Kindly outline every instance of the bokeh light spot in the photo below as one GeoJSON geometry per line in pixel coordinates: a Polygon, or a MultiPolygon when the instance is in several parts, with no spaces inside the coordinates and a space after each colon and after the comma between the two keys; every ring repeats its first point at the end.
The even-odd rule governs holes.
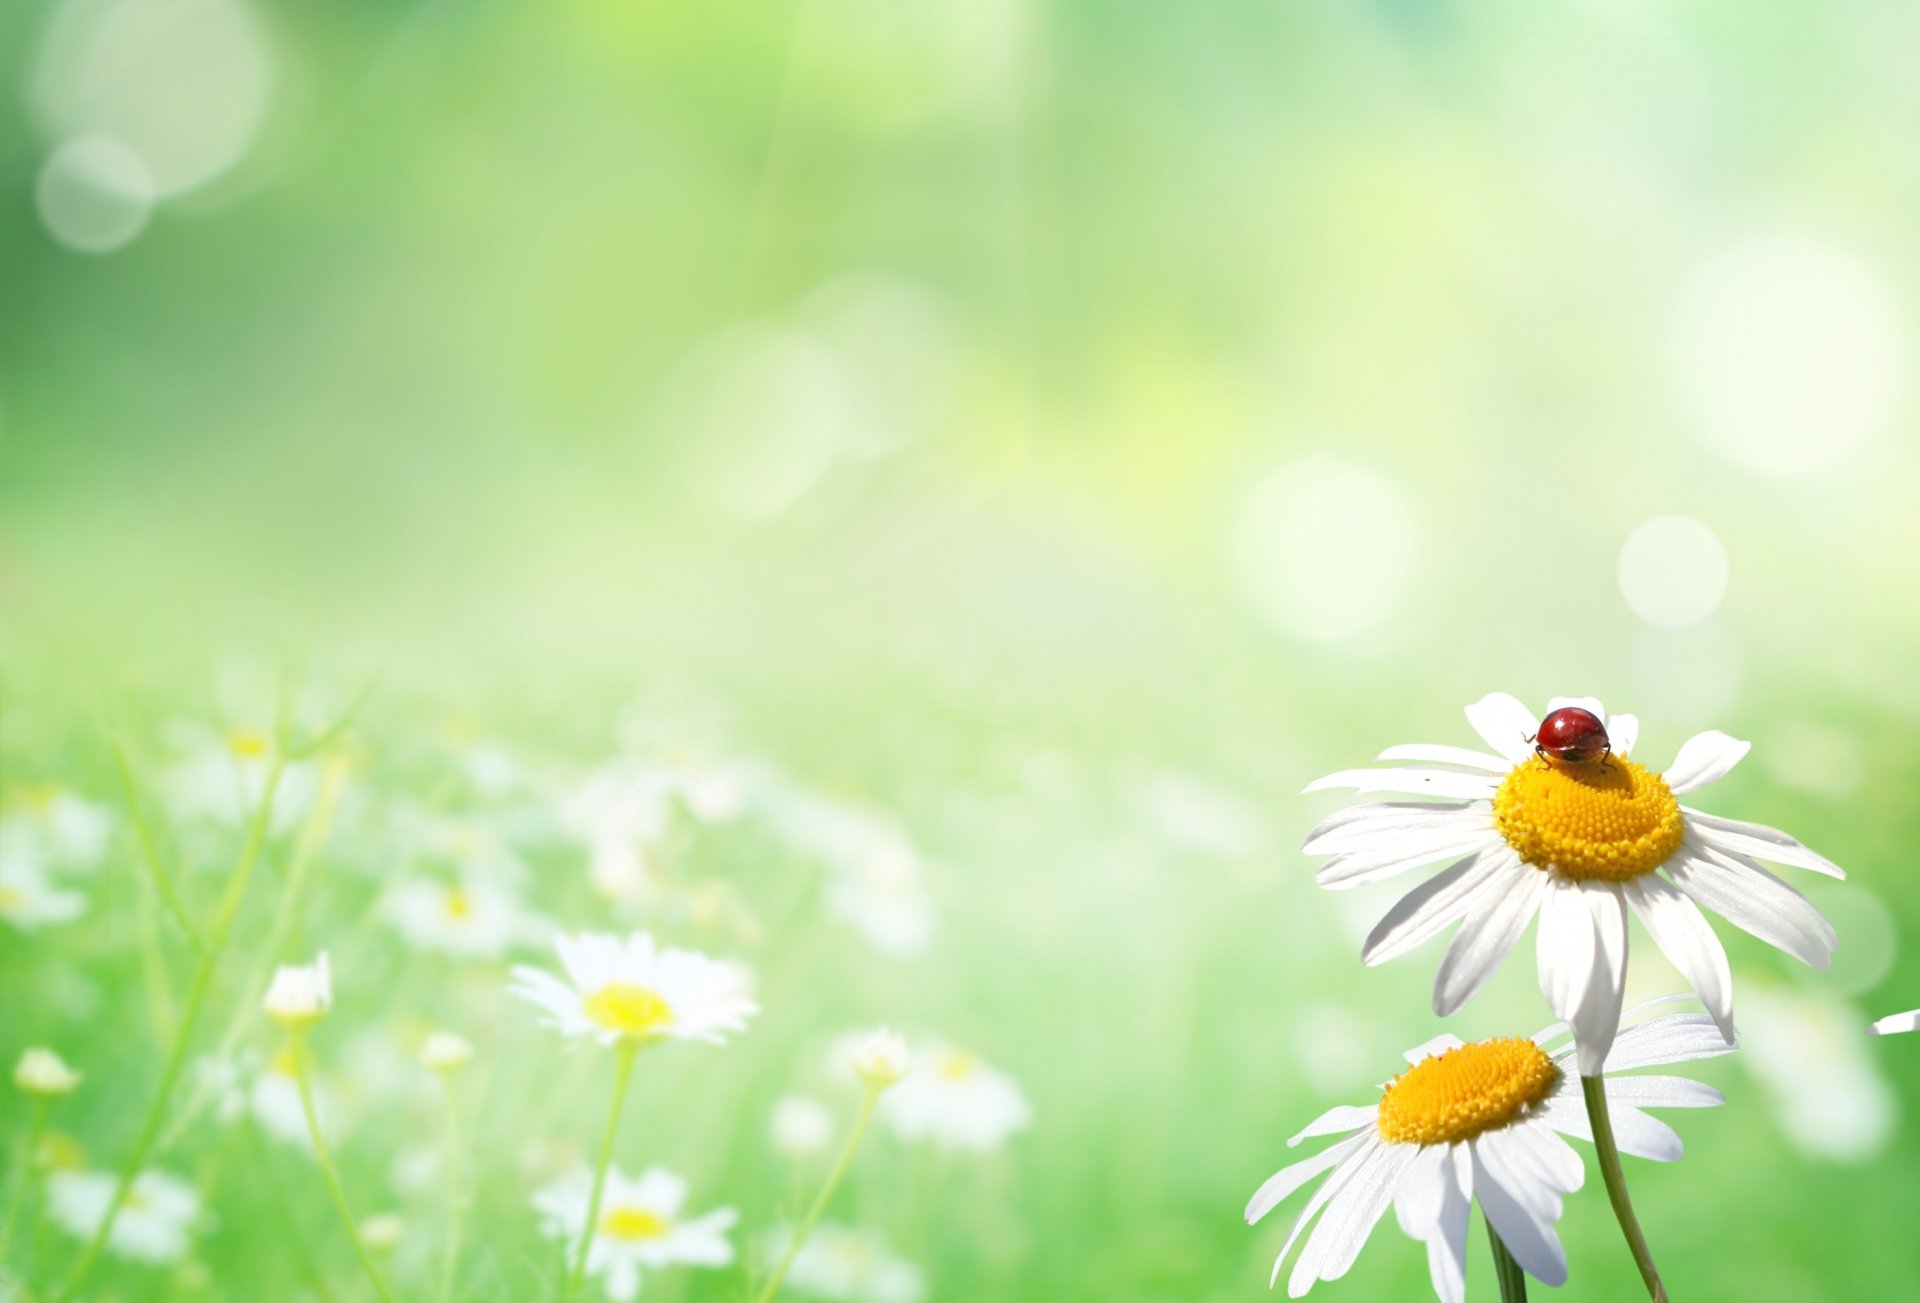
{"type": "Polygon", "coordinates": [[[58,242],[76,251],[99,254],[122,248],[138,237],[150,220],[154,199],[152,179],[142,158],[119,140],[94,135],[66,143],[49,156],[36,183],[36,205],[45,228],[58,242]]]}
{"type": "Polygon", "coordinates": [[[1378,626],[1394,611],[1412,570],[1412,524],[1402,493],[1374,471],[1338,460],[1315,457],[1296,462],[1270,473],[1256,485],[1242,512],[1235,541],[1235,564],[1243,589],[1259,613],[1280,629],[1318,643],[1352,638],[1378,626]]]}
{"type": "Polygon", "coordinates": [[[1629,533],[1618,560],[1618,578],[1623,597],[1637,616],[1653,625],[1674,628],[1695,624],[1712,614],[1723,598],[1728,580],[1728,557],[1719,537],[1705,524],[1688,516],[1668,515],[1650,519],[1629,533]]]}

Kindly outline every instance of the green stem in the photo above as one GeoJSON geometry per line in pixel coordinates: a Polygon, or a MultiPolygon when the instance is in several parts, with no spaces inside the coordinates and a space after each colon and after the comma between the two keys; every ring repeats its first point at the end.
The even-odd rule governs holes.
{"type": "Polygon", "coordinates": [[[460,1142],[456,1076],[451,1073],[442,1073],[445,1105],[445,1149],[443,1160],[447,1206],[447,1226],[441,1266],[439,1299],[444,1303],[452,1298],[457,1266],[464,1201],[462,1197],[460,1173],[460,1142]]]}
{"type": "Polygon", "coordinates": [[[124,745],[116,728],[110,721],[107,725],[107,738],[122,795],[151,880],[171,919],[197,952],[205,953],[206,945],[183,903],[164,861],[138,796],[138,791],[124,745]]]}
{"type": "Polygon", "coordinates": [[[622,1040],[619,1045],[619,1060],[613,1098],[596,1165],[585,1222],[581,1232],[581,1238],[562,1298],[569,1301],[577,1294],[583,1283],[590,1248],[597,1231],[599,1213],[607,1173],[634,1063],[641,1044],[632,1040],[622,1040]]]}
{"type": "Polygon", "coordinates": [[[6,1211],[0,1218],[0,1268],[4,1266],[19,1213],[24,1205],[26,1189],[32,1178],[32,1163],[37,1150],[51,1102],[47,1097],[36,1099],[30,1124],[17,1155],[13,1170],[6,1211]]]}
{"type": "Polygon", "coordinates": [[[316,1159],[322,1171],[337,1211],[361,1266],[380,1298],[386,1303],[395,1303],[394,1298],[364,1243],[335,1164],[324,1138],[314,1103],[304,1033],[289,1032],[289,1047],[294,1063],[294,1072],[316,1159]]]}
{"type": "Polygon", "coordinates": [[[203,1011],[227,941],[264,842],[277,789],[284,771],[284,761],[276,751],[213,927],[207,933],[193,981],[157,1089],[137,1137],[120,1168],[114,1193],[97,1229],[84,1248],[66,1282],[53,1297],[53,1303],[65,1303],[80,1288],[100,1256],[135,1181],[164,1125],[169,1101],[184,1068],[194,1032],[203,1011]]]}
{"type": "Polygon", "coordinates": [[[1502,1303],[1526,1303],[1527,1296],[1526,1275],[1498,1234],[1490,1219],[1486,1226],[1491,1248],[1496,1278],[1499,1284],[1502,1303]]]}
{"type": "Polygon", "coordinates": [[[757,1297],[755,1303],[771,1303],[796,1257],[821,1218],[833,1194],[848,1170],[870,1122],[883,1087],[869,1086],[856,1119],[838,1158],[802,1222],[795,1230],[771,1276],[757,1297]]]}
{"type": "Polygon", "coordinates": [[[1668,1303],[1668,1297],[1629,1198],[1610,1119],[1603,1078],[1597,1075],[1581,1077],[1583,1093],[1602,1177],[1613,1209],[1653,1303],[1668,1303]]]}

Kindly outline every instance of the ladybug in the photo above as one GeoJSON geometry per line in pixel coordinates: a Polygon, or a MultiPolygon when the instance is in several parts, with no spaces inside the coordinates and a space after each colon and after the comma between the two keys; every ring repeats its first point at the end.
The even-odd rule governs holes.
{"type": "Polygon", "coordinates": [[[1591,712],[1578,707],[1563,707],[1553,711],[1542,720],[1534,738],[1536,754],[1564,763],[1580,764],[1610,755],[1610,740],[1603,722],[1591,712]]]}

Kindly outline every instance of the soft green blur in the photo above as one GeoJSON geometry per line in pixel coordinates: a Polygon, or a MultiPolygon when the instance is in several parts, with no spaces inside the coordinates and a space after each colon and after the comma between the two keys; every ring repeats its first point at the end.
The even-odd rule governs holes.
{"type": "MultiPolygon", "coordinates": [[[[868,0],[704,4],[23,0],[0,23],[0,800],[55,781],[118,808],[98,714],[118,710],[142,765],[163,766],[180,720],[216,720],[219,665],[304,658],[336,704],[384,667],[349,741],[349,802],[446,801],[449,728],[497,741],[566,784],[635,741],[749,759],[899,820],[926,857],[938,928],[924,954],[883,956],[819,910],[814,872],[751,819],[671,844],[677,878],[728,885],[741,915],[611,908],[588,888],[579,847],[544,846],[528,900],[565,929],[639,926],[752,963],[765,1012],[734,1044],[643,1058],[620,1161],[687,1173],[696,1208],[739,1205],[744,1248],[799,1203],[765,1130],[776,1095],[813,1088],[831,1037],[876,1022],[963,1041],[1023,1083],[1035,1124],[995,1155],[938,1157],[876,1134],[836,1208],[924,1267],[934,1301],[1260,1299],[1291,1207],[1250,1231],[1239,1209],[1315,1113],[1367,1097],[1436,1026],[1427,1000],[1437,948],[1367,971],[1358,941],[1395,892],[1320,893],[1298,841],[1338,801],[1297,791],[1398,741],[1472,742],[1459,709],[1485,692],[1592,693],[1639,715],[1652,761],[1707,726],[1754,740],[1754,754],[1701,804],[1784,827],[1849,868],[1849,883],[1802,885],[1842,932],[1832,972],[1814,974],[1724,924],[1747,1048],[1696,1073],[1726,1090],[1726,1108],[1674,1118],[1690,1152],[1671,1169],[1627,1160],[1653,1247],[1677,1299],[1901,1298],[1918,1272],[1920,1036],[1868,1041],[1870,1019],[1920,1003],[1920,894],[1903,848],[1920,827],[1920,454],[1915,387],[1920,15],[1911,5],[1232,3],[1201,6],[868,0]],[[110,138],[146,151],[153,201],[53,168],[63,145],[110,138]],[[1671,514],[1701,522],[1725,550],[1724,598],[1708,547],[1620,572],[1630,534],[1671,514]],[[73,246],[124,220],[142,225],[98,253],[73,246]]],[[[372,917],[388,850],[343,822],[286,961],[333,949],[342,1001],[317,1042],[446,1022],[475,1039],[470,1297],[536,1299],[553,1259],[525,1203],[543,1154],[592,1146],[612,1062],[560,1042],[504,991],[504,967],[412,954],[372,917]]],[[[53,1123],[111,1167],[146,1109],[188,954],[157,930],[124,819],[80,921],[0,935],[0,1059],[46,1042],[90,1074],[53,1123]]],[[[206,1124],[168,1163],[214,1193],[192,1271],[106,1266],[90,1298],[360,1298],[349,1251],[303,1156],[206,1124]]],[[[437,1195],[391,1187],[392,1154],[437,1125],[418,1082],[364,1115],[340,1157],[362,1207],[399,1210],[430,1255],[437,1195]]],[[[1569,1300],[1632,1299],[1638,1282],[1595,1180],[1568,1207],[1569,1300]]],[[[1332,1299],[1429,1298],[1424,1254],[1387,1219],[1332,1299]]],[[[1513,1035],[1547,1023],[1527,942],[1452,1029],[1513,1035]]],[[[295,829],[285,831],[249,898],[210,1027],[242,1009],[295,829]]],[[[740,1268],[649,1277],[647,1299],[739,1299],[740,1268]]],[[[32,1285],[56,1284],[77,1246],[42,1219],[26,1238],[32,1285]]],[[[1635,994],[1680,985],[1636,929],[1635,994]]],[[[232,846],[215,842],[187,894],[210,911],[232,846]]],[[[1476,1228],[1469,1294],[1493,1288],[1476,1228]]],[[[11,1146],[26,1120],[8,1091],[0,1131],[11,1146]]]]}

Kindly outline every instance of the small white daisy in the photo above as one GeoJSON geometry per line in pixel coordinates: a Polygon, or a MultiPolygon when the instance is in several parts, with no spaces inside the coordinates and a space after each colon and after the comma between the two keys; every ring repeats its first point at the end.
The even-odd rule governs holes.
{"type": "Polygon", "coordinates": [[[420,1055],[421,1063],[434,1072],[450,1074],[459,1072],[470,1063],[474,1053],[472,1045],[464,1038],[451,1032],[437,1030],[428,1035],[422,1045],[420,1055]]]}
{"type": "Polygon", "coordinates": [[[557,935],[553,941],[567,980],[528,966],[516,966],[512,971],[512,992],[547,1011],[550,1023],[569,1037],[590,1036],[609,1046],[624,1040],[645,1044],[667,1037],[722,1043],[726,1034],[741,1031],[759,1008],[748,993],[748,979],[739,967],[689,950],[657,949],[651,936],[637,932],[624,939],[605,934],[557,935]]]}
{"type": "Polygon", "coordinates": [[[1870,1026],[1871,1033],[1877,1035],[1895,1034],[1920,1030],[1920,1009],[1881,1018],[1870,1026]]]}
{"type": "MultiPolygon", "coordinates": [[[[233,828],[244,827],[260,801],[273,766],[276,746],[270,727],[242,725],[219,731],[198,723],[177,722],[171,730],[178,756],[161,777],[161,792],[171,813],[179,819],[204,821],[233,828]]],[[[318,771],[311,761],[287,763],[275,795],[271,825],[276,832],[289,829],[311,804],[318,785],[318,771]]]]}
{"type": "Polygon", "coordinates": [[[53,1050],[43,1047],[33,1047],[26,1050],[15,1066],[13,1077],[16,1087],[24,1093],[49,1098],[67,1095],[77,1088],[83,1075],[71,1067],[53,1050]]]}
{"type": "MultiPolygon", "coordinates": [[[[789,1267],[784,1283],[796,1293],[843,1303],[920,1303],[926,1296],[925,1280],[919,1268],[895,1254],[879,1233],[825,1222],[816,1226],[789,1267]]],[[[791,1242],[792,1228],[779,1228],[766,1238],[768,1260],[778,1261],[791,1242]]]]}
{"type": "Polygon", "coordinates": [[[1012,1078],[967,1051],[935,1043],[915,1052],[911,1071],[880,1100],[880,1116],[897,1135],[908,1140],[925,1140],[943,1148],[977,1150],[994,1149],[1031,1123],[1031,1108],[1024,1093],[1012,1078]]]}
{"type": "Polygon", "coordinates": [[[5,816],[0,816],[0,859],[15,855],[29,856],[58,868],[84,870],[96,867],[106,854],[113,821],[109,809],[55,783],[16,786],[7,793],[5,816]]]}
{"type": "MultiPolygon", "coordinates": [[[[723,1207],[692,1218],[680,1216],[688,1188],[685,1179],[656,1166],[631,1179],[616,1168],[609,1169],[586,1263],[587,1273],[602,1278],[607,1295],[618,1303],[634,1298],[639,1291],[642,1273],[677,1265],[725,1267],[734,1260],[734,1248],[726,1236],[738,1219],[736,1210],[723,1207]]],[[[593,1174],[584,1164],[535,1193],[532,1203],[541,1216],[543,1233],[566,1241],[569,1259],[577,1252],[591,1200],[593,1174]]]]}
{"type": "Polygon", "coordinates": [[[477,882],[454,885],[418,878],[397,884],[382,900],[381,917],[417,949],[441,952],[465,958],[496,958],[529,937],[537,922],[509,892],[477,882]]]}
{"type": "Polygon", "coordinates": [[[332,1006],[332,983],[328,956],[323,950],[312,965],[291,965],[277,967],[262,1005],[271,1019],[290,1029],[306,1028],[326,1016],[332,1006]]]}
{"type": "Polygon", "coordinates": [[[800,1158],[820,1153],[832,1142],[835,1129],[833,1115],[821,1102],[809,1096],[788,1093],[776,1100],[769,1121],[771,1139],[775,1149],[790,1158],[800,1158]]]}
{"type": "Polygon", "coordinates": [[[908,1074],[912,1064],[912,1059],[904,1040],[899,1034],[885,1028],[880,1028],[867,1035],[853,1051],[849,1058],[855,1075],[870,1088],[883,1089],[898,1083],[908,1074]]]}
{"type": "MultiPolygon", "coordinates": [[[[105,1247],[119,1256],[153,1265],[179,1260],[189,1248],[190,1235],[202,1212],[198,1189],[182,1179],[154,1168],[137,1175],[115,1221],[105,1247]]],[[[97,1231],[112,1201],[119,1180],[115,1174],[97,1171],[56,1171],[48,1179],[48,1207],[51,1218],[69,1233],[85,1241],[97,1231]]]]}
{"type": "Polygon", "coordinates": [[[0,865],[0,918],[22,931],[31,931],[47,925],[70,921],[84,912],[88,900],[81,893],[54,886],[37,864],[24,856],[0,865]]]}
{"type": "MultiPolygon", "coordinates": [[[[1273,1281],[1303,1234],[1306,1239],[1287,1282],[1290,1297],[1301,1297],[1316,1281],[1337,1279],[1349,1269],[1390,1203],[1405,1234],[1426,1243],[1433,1289],[1443,1303],[1464,1303],[1468,1215],[1475,1200],[1520,1267],[1550,1287],[1567,1280],[1566,1257],[1555,1230],[1564,1197],[1584,1184],[1584,1161],[1560,1136],[1592,1140],[1571,1044],[1550,1053],[1548,1047],[1570,1030],[1563,1022],[1526,1038],[1496,1038],[1469,1045],[1445,1034],[1407,1052],[1410,1069],[1385,1085],[1378,1104],[1332,1108],[1288,1141],[1290,1146],[1315,1135],[1345,1137],[1313,1157],[1282,1168],[1259,1188],[1244,1213],[1252,1224],[1321,1174],[1328,1174],[1298,1217],[1274,1265],[1273,1281]]],[[[1679,1014],[1653,1018],[1620,1032],[1605,1063],[1609,1110],[1619,1151],[1659,1161],[1677,1160],[1684,1148],[1676,1132],[1643,1109],[1708,1106],[1724,1102],[1718,1091],[1689,1079],[1670,1076],[1614,1076],[1634,1069],[1715,1056],[1732,1050],[1709,1015],[1679,1014]]]]}
{"type": "Polygon", "coordinates": [[[1803,896],[1760,865],[1761,859],[1844,878],[1840,868],[1777,829],[1706,814],[1677,800],[1726,775],[1750,746],[1716,730],[1689,738],[1663,775],[1632,761],[1640,726],[1633,715],[1612,716],[1593,698],[1555,698],[1539,721],[1515,698],[1496,692],[1467,708],[1466,718],[1495,753],[1442,745],[1394,745],[1378,758],[1414,764],[1335,773],[1308,786],[1307,792],[1338,788],[1442,798],[1361,804],[1339,812],[1312,830],[1303,849],[1332,857],[1319,869],[1318,882],[1331,890],[1361,887],[1443,859],[1454,861],[1391,908],[1364,944],[1363,962],[1373,965],[1401,955],[1461,922],[1435,978],[1434,1012],[1447,1017],[1479,991],[1538,913],[1538,965],[1541,988],[1555,1014],[1572,1022],[1584,1075],[1597,1070],[1618,1023],[1627,962],[1626,915],[1631,909],[1727,1034],[1732,1035],[1732,987],[1728,960],[1700,906],[1816,968],[1825,968],[1837,938],[1830,924],[1803,896]]]}

